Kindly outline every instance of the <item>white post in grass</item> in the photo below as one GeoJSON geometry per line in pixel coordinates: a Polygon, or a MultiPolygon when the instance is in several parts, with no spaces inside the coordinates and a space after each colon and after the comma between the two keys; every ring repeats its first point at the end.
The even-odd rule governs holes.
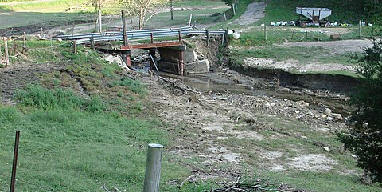
{"type": "Polygon", "coordinates": [[[362,38],[362,20],[360,20],[359,23],[359,38],[362,38]]]}
{"type": "Polygon", "coordinates": [[[159,187],[161,171],[162,152],[163,146],[159,144],[152,143],[148,145],[147,159],[146,162],[146,171],[144,183],[143,192],[159,192],[159,187]]]}
{"type": "Polygon", "coordinates": [[[235,3],[232,3],[232,8],[234,17],[236,14],[235,3]]]}
{"type": "Polygon", "coordinates": [[[99,8],[98,13],[98,26],[99,24],[98,28],[98,32],[101,33],[102,33],[102,12],[99,8]]]}

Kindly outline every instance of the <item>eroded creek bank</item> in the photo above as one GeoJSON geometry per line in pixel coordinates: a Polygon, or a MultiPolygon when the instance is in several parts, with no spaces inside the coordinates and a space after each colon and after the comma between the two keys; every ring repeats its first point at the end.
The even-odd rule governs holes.
{"type": "Polygon", "coordinates": [[[165,73],[142,77],[142,81],[148,86],[151,106],[161,120],[167,125],[166,129],[172,137],[174,142],[167,150],[170,155],[192,170],[188,181],[195,181],[209,179],[221,179],[231,181],[236,181],[237,177],[244,174],[249,175],[256,172],[262,171],[286,173],[298,171],[323,172],[329,172],[340,175],[360,175],[359,170],[350,169],[345,161],[355,161],[349,153],[345,152],[341,143],[336,140],[335,132],[347,128],[347,120],[352,109],[348,102],[349,98],[347,94],[357,85],[357,81],[346,77],[314,75],[296,76],[282,72],[259,71],[258,69],[236,68],[237,72],[231,69],[215,66],[216,71],[205,74],[194,74],[183,77],[165,73]]]}

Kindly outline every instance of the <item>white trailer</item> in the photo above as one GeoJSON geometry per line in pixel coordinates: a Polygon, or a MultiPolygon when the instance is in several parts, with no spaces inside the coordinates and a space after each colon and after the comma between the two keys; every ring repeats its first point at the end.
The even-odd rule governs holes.
{"type": "Polygon", "coordinates": [[[324,19],[328,17],[332,14],[332,10],[331,10],[327,8],[310,8],[296,7],[296,13],[300,15],[302,15],[316,23],[318,23],[324,19]]]}

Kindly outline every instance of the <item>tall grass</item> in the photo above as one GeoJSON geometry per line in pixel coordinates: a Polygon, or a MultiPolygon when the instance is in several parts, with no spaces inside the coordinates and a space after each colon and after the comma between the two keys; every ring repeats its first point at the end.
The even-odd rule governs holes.
{"type": "Polygon", "coordinates": [[[75,110],[79,109],[90,112],[99,112],[105,110],[106,108],[105,104],[98,98],[94,97],[90,99],[85,99],[77,96],[70,90],[60,89],[58,88],[53,90],[49,90],[40,86],[34,85],[29,85],[25,90],[21,90],[17,92],[16,96],[16,100],[18,101],[20,105],[45,110],[59,109],[68,110],[68,109],[75,110]]]}

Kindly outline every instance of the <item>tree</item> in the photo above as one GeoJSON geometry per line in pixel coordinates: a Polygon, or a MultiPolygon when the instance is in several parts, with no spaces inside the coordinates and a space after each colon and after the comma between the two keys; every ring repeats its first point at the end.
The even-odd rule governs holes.
{"type": "Polygon", "coordinates": [[[373,46],[365,50],[364,55],[358,58],[360,65],[359,73],[364,77],[362,84],[359,88],[359,92],[352,97],[352,102],[356,105],[357,109],[353,114],[351,119],[355,124],[350,130],[340,133],[339,136],[340,140],[345,144],[345,148],[353,152],[357,155],[357,164],[361,167],[370,175],[373,181],[382,182],[382,41],[374,41],[373,46]]]}
{"type": "Polygon", "coordinates": [[[146,19],[148,13],[155,11],[155,7],[156,9],[157,7],[165,4],[170,0],[120,0],[121,4],[125,7],[129,15],[138,16],[139,24],[139,29],[142,29],[144,26],[147,20],[146,19]]]}

